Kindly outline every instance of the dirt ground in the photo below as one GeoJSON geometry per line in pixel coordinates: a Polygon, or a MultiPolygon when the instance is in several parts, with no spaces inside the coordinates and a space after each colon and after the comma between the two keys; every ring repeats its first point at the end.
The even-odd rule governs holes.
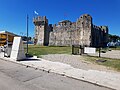
{"type": "Polygon", "coordinates": [[[68,64],[75,68],[77,68],[85,70],[96,70],[103,71],[112,72],[116,72],[114,71],[110,68],[103,66],[91,63],[92,62],[85,61],[83,56],[78,55],[74,55],[62,54],[50,54],[48,55],[42,55],[42,58],[50,61],[56,62],[60,62],[68,64]]]}

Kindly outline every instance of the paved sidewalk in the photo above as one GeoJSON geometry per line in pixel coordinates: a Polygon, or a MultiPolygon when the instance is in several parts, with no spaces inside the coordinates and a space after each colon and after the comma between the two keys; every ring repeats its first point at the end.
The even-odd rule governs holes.
{"type": "MultiPolygon", "coordinates": [[[[120,74],[119,72],[117,73],[101,71],[93,70],[86,70],[75,68],[70,65],[61,63],[59,62],[55,62],[49,61],[39,58],[40,59],[35,58],[31,58],[31,60],[22,61],[18,62],[19,61],[13,61],[13,62],[21,64],[28,66],[33,67],[37,69],[46,70],[44,71],[56,73],[61,75],[65,75],[65,76],[80,80],[82,80],[93,83],[99,85],[100,85],[111,88],[115,89],[120,90],[120,74]]],[[[6,60],[12,61],[13,60],[3,58],[6,60]]]]}

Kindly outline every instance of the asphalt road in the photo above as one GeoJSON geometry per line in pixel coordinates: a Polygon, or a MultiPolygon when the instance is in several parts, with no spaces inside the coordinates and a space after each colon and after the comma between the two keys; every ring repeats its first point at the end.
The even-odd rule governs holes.
{"type": "Polygon", "coordinates": [[[41,70],[37,70],[33,68],[28,67],[14,63],[2,60],[0,60],[0,90],[112,90],[104,87],[98,86],[85,82],[78,80],[77,80],[63,76],[52,73],[49,73],[41,70]]]}

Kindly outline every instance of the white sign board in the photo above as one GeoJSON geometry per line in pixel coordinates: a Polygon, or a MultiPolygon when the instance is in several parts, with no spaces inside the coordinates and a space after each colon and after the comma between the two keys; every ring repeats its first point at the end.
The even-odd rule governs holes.
{"type": "Polygon", "coordinates": [[[25,57],[24,48],[23,44],[22,39],[21,37],[14,37],[13,46],[12,44],[12,49],[11,53],[10,58],[14,60],[19,60],[27,58],[25,57]]]}
{"type": "Polygon", "coordinates": [[[89,47],[85,47],[84,49],[84,53],[96,53],[96,48],[89,47]]]}

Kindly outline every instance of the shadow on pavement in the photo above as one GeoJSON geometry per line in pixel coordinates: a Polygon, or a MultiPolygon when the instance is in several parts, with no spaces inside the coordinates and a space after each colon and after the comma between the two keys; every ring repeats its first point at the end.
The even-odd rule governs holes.
{"type": "Polygon", "coordinates": [[[40,61],[42,60],[35,58],[37,59],[33,58],[25,58],[27,59],[17,60],[18,61],[40,61]]]}

